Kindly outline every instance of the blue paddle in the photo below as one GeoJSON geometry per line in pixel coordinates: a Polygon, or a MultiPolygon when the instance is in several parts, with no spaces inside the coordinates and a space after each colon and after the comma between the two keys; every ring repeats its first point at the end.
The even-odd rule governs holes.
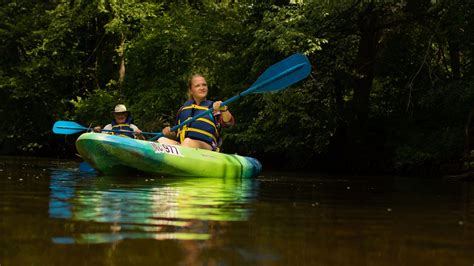
{"type": "MultiPolygon", "coordinates": [[[[275,92],[287,88],[287,87],[300,81],[307,77],[311,72],[311,65],[308,59],[305,55],[297,53],[271,66],[246,90],[228,99],[221,104],[225,106],[232,102],[236,101],[242,97],[252,93],[258,93],[275,92]]],[[[175,131],[199,118],[210,114],[213,110],[212,108],[171,128],[170,131],[175,131]]],[[[164,136],[163,133],[154,133],[157,135],[149,140],[155,140],[164,136]]]]}
{"type": "MultiPolygon", "coordinates": [[[[73,121],[56,121],[53,127],[53,132],[56,134],[61,134],[66,135],[78,133],[84,131],[90,131],[93,129],[85,127],[73,121]]],[[[107,132],[129,133],[131,132],[129,131],[117,130],[106,130],[102,129],[102,131],[107,132]]],[[[146,132],[142,132],[142,134],[147,135],[156,135],[156,133],[146,132]]]]}

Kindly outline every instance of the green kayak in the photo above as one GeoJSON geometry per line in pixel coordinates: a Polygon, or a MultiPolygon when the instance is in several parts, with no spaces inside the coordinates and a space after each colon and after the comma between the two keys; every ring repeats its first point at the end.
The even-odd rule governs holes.
{"type": "Polygon", "coordinates": [[[134,172],[143,172],[159,174],[165,176],[221,177],[255,177],[261,172],[261,164],[255,158],[219,153],[201,149],[183,147],[178,145],[173,145],[163,144],[156,142],[132,139],[131,138],[99,133],[84,133],[76,140],[76,148],[84,160],[100,171],[107,174],[120,174],[134,172]]]}

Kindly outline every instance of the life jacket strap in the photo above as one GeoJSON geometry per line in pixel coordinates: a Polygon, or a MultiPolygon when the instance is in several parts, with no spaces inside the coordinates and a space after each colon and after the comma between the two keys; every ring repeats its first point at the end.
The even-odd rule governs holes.
{"type": "MultiPolygon", "coordinates": [[[[187,128],[187,131],[192,132],[194,132],[202,134],[212,138],[214,142],[217,142],[216,137],[212,134],[203,130],[198,129],[194,128],[187,128]]],[[[183,135],[185,135],[184,133],[183,135]]]]}
{"type": "Polygon", "coordinates": [[[200,118],[196,119],[196,120],[204,122],[210,125],[214,128],[215,131],[217,136],[219,135],[217,128],[215,124],[215,123],[208,119],[204,118],[200,118]]]}
{"type": "Polygon", "coordinates": [[[206,111],[210,108],[204,106],[200,106],[195,104],[191,104],[193,105],[186,106],[182,108],[182,110],[191,109],[197,109],[206,111]]]}

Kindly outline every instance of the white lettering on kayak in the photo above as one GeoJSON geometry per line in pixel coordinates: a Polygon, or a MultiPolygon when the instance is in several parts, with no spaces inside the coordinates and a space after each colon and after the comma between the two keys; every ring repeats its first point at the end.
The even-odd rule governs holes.
{"type": "Polygon", "coordinates": [[[164,144],[159,143],[151,142],[152,147],[155,153],[166,153],[172,155],[179,156],[183,156],[180,151],[178,147],[172,145],[164,144]]]}

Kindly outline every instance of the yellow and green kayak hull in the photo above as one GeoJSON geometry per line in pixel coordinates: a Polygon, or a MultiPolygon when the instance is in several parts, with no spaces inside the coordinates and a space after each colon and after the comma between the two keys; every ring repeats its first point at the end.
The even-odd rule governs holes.
{"type": "Polygon", "coordinates": [[[107,174],[122,174],[132,172],[142,172],[158,174],[164,176],[221,177],[256,177],[260,172],[262,167],[259,161],[250,157],[220,153],[201,149],[184,147],[177,145],[162,144],[157,142],[133,139],[131,138],[99,133],[84,133],[76,140],[76,147],[82,158],[96,169],[107,174]]]}

